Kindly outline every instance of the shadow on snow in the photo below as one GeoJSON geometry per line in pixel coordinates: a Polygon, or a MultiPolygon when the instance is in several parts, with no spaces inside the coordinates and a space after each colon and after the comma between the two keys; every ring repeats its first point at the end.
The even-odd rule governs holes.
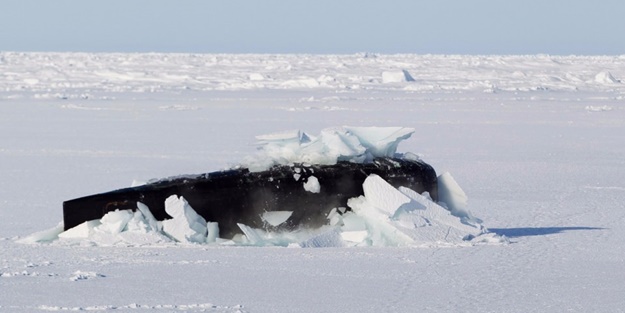
{"type": "Polygon", "coordinates": [[[545,235],[556,234],[568,231],[587,230],[600,230],[605,228],[591,227],[524,227],[522,228],[489,228],[489,231],[493,232],[499,235],[504,235],[509,238],[523,237],[530,236],[540,236],[545,235]]]}

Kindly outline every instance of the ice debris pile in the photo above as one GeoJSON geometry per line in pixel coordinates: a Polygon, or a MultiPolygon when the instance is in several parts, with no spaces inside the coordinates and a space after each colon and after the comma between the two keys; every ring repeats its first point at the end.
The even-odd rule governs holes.
{"type": "MultiPolygon", "coordinates": [[[[400,127],[352,127],[344,126],[323,129],[317,137],[297,130],[257,136],[259,150],[257,154],[244,159],[242,166],[248,168],[252,171],[263,171],[274,165],[280,164],[284,165],[296,163],[329,165],[335,164],[339,161],[346,161],[358,163],[370,162],[374,157],[394,157],[398,146],[401,141],[410,137],[416,131],[412,128],[400,127]]],[[[417,157],[411,154],[406,157],[417,157]]]]}
{"type": "MultiPolygon", "coordinates": [[[[109,212],[100,219],[85,222],[64,232],[62,223],[52,229],[33,234],[20,240],[24,243],[51,241],[71,244],[112,245],[200,244],[308,247],[391,246],[413,246],[472,245],[478,243],[501,243],[507,240],[490,232],[467,210],[467,196],[449,173],[444,173],[438,177],[439,202],[434,202],[427,192],[421,194],[404,187],[395,188],[378,175],[372,174],[363,183],[363,195],[349,199],[346,207],[333,208],[327,217],[327,225],[317,229],[302,229],[281,232],[255,228],[242,224],[238,224],[242,234],[229,238],[219,238],[219,225],[200,216],[183,197],[173,195],[165,200],[165,210],[172,218],[157,222],[147,206],[138,201],[136,210],[119,210],[109,212]]],[[[260,146],[258,155],[246,159],[246,166],[255,170],[262,170],[276,164],[308,163],[321,164],[334,164],[339,161],[367,162],[376,157],[397,157],[396,150],[400,141],[410,137],[415,129],[399,127],[343,127],[323,129],[317,137],[298,131],[259,136],[260,146]]],[[[269,226],[278,226],[288,220],[292,213],[287,207],[282,211],[264,212],[261,217],[269,226]]],[[[317,180],[309,181],[305,188],[311,192],[318,192],[321,186],[317,180]]],[[[405,154],[401,157],[417,157],[411,154],[405,154]]]]}
{"type": "MultiPolygon", "coordinates": [[[[109,212],[102,219],[89,221],[66,231],[61,224],[53,229],[33,234],[21,240],[22,244],[55,240],[60,243],[107,246],[116,245],[129,246],[162,244],[166,243],[305,247],[393,246],[444,246],[473,245],[479,243],[498,243],[506,240],[491,233],[474,217],[466,209],[466,197],[451,176],[447,173],[440,176],[441,203],[434,203],[427,193],[423,195],[404,187],[395,188],[375,174],[368,177],[363,184],[364,195],[349,199],[347,208],[335,208],[328,216],[328,225],[318,229],[302,229],[291,232],[272,232],[261,229],[255,229],[243,224],[237,224],[243,233],[232,238],[218,238],[219,230],[217,223],[207,221],[196,213],[184,198],[173,195],[166,200],[166,210],[173,218],[158,222],[143,203],[137,202],[137,211],[121,210],[109,212]]],[[[263,219],[273,226],[278,226],[289,218],[291,211],[276,211],[263,213],[263,219]]]]}

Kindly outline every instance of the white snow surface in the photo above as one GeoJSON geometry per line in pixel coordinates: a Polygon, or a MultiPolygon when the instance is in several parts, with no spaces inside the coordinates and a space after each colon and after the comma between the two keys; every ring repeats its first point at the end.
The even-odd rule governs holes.
{"type": "MultiPolygon", "coordinates": [[[[36,53],[0,53],[0,312],[78,311],[297,312],[468,311],[511,312],[620,312],[625,305],[621,290],[625,289],[625,184],[625,104],[625,56],[488,56],[398,55],[252,55],[36,53]],[[443,207],[405,189],[387,190],[410,198],[397,207],[378,208],[364,195],[349,202],[355,213],[331,216],[332,225],[285,247],[230,247],[211,236],[217,225],[207,224],[207,244],[180,244],[154,230],[163,228],[140,208],[126,223],[136,231],[115,233],[127,216],[113,216],[52,242],[34,242],[61,232],[62,201],[126,186],[132,181],[229,168],[256,152],[253,136],[288,129],[303,129],[316,133],[335,125],[392,127],[400,125],[415,130],[399,147],[404,156],[420,157],[441,173],[449,171],[468,199],[447,183],[456,201],[443,207]],[[486,244],[493,238],[478,234],[469,241],[457,237],[477,231],[481,223],[492,233],[506,236],[510,244],[486,244]],[[449,234],[454,241],[437,242],[413,232],[426,226],[449,234]],[[382,72],[407,70],[415,81],[383,83],[382,72]],[[369,246],[387,240],[389,231],[412,243],[390,247],[369,246]]],[[[252,230],[261,243],[277,239],[273,235],[252,230]]]]}

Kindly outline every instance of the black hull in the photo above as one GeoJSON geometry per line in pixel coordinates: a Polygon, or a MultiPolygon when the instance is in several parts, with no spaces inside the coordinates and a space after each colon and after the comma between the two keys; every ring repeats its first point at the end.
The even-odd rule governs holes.
{"type": "Polygon", "coordinates": [[[240,231],[236,223],[242,223],[254,228],[277,229],[264,223],[261,216],[264,212],[275,211],[294,211],[289,219],[278,227],[282,229],[294,229],[301,226],[312,227],[319,227],[327,223],[327,214],[334,208],[347,206],[347,199],[363,195],[362,183],[371,174],[377,174],[396,187],[403,186],[410,188],[420,193],[428,191],[433,199],[437,201],[437,187],[436,174],[433,168],[424,162],[389,158],[377,158],[373,163],[363,164],[340,162],[334,165],[306,165],[276,166],[267,171],[257,172],[250,172],[246,169],[239,169],[167,179],[137,187],[127,188],[66,201],[63,204],[64,226],[66,230],[90,220],[102,218],[107,212],[122,209],[136,210],[138,201],[147,205],[157,221],[171,218],[165,211],[165,199],[172,195],[183,196],[195,211],[209,222],[218,222],[221,238],[229,238],[240,231]],[[320,193],[313,193],[305,190],[303,184],[311,176],[317,177],[320,187],[320,193]]]}

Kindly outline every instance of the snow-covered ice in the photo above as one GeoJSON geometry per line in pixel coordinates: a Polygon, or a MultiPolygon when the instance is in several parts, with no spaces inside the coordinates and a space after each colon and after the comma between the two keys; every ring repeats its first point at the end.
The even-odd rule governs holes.
{"type": "MultiPolygon", "coordinates": [[[[301,312],[462,311],[529,312],[620,312],[625,305],[621,290],[625,288],[625,206],[625,136],[625,56],[561,56],[325,55],[252,55],[36,53],[0,52],[0,294],[0,311],[21,312],[84,310],[115,311],[301,312]],[[315,134],[336,125],[414,128],[411,138],[401,141],[396,152],[425,160],[441,173],[450,197],[442,205],[404,189],[387,189],[397,199],[392,206],[371,203],[366,195],[351,202],[353,213],[331,215],[328,226],[315,233],[293,233],[287,238],[252,228],[249,233],[264,245],[280,243],[288,247],[232,247],[212,235],[216,226],[205,220],[206,244],[183,244],[161,234],[163,227],[138,207],[122,232],[113,235],[128,216],[114,216],[85,226],[70,236],[61,235],[61,201],[126,186],[132,181],[229,168],[258,153],[255,136],[296,128],[315,134]],[[362,247],[387,240],[389,231],[412,243],[395,247],[362,247]],[[408,72],[415,81],[383,82],[383,72],[408,72]],[[510,244],[494,244],[489,234],[505,235],[510,244]],[[423,238],[416,230],[433,229],[423,238]]],[[[343,156],[363,158],[362,147],[347,139],[343,147],[322,155],[329,162],[343,156]]],[[[295,131],[278,138],[258,138],[267,146],[279,139],[297,145],[316,140],[295,131]]],[[[334,128],[324,140],[333,142],[347,131],[334,128]]]]}

